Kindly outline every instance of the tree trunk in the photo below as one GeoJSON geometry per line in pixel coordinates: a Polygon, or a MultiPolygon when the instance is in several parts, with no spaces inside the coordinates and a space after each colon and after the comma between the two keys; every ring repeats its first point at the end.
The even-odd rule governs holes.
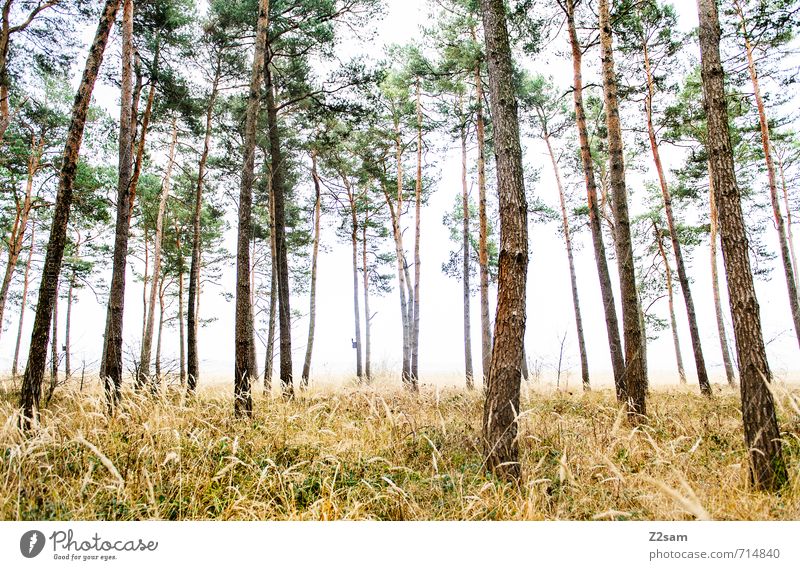
{"type": "Polygon", "coordinates": [[[782,190],[784,202],[784,206],[786,211],[786,223],[787,239],[791,257],[795,280],[795,284],[797,285],[798,277],[798,265],[794,247],[794,242],[792,228],[792,222],[791,209],[789,203],[788,190],[785,178],[783,161],[781,156],[776,153],[777,157],[782,186],[782,190]]]}
{"type": "Polygon", "coordinates": [[[58,380],[59,361],[58,338],[58,284],[57,287],[57,293],[55,302],[53,308],[53,314],[51,346],[51,369],[50,390],[48,398],[48,403],[53,392],[58,380]]]}
{"type": "Polygon", "coordinates": [[[723,361],[727,382],[732,387],[736,387],[736,379],[728,342],[719,288],[718,263],[717,264],[718,218],[716,208],[716,200],[710,162],[708,166],[709,174],[710,223],[710,259],[713,297],[715,306],[715,314],[723,361]]]}
{"type": "Polygon", "coordinates": [[[583,104],[582,63],[582,49],[579,43],[574,18],[574,0],[565,0],[565,8],[572,52],[574,84],[573,92],[576,120],[579,136],[582,166],[584,171],[590,222],[595,257],[605,315],[608,340],[617,398],[619,402],[627,402],[625,379],[625,365],[622,350],[615,304],[603,239],[601,222],[597,199],[597,189],[583,104]]]}
{"type": "Polygon", "coordinates": [[[671,269],[665,249],[662,242],[662,232],[655,223],[653,226],[657,246],[661,257],[664,264],[667,290],[668,294],[668,306],[669,310],[670,324],[675,352],[680,384],[686,384],[687,380],[681,352],[674,307],[674,295],[671,269]]]}
{"type": "Polygon", "coordinates": [[[364,321],[365,325],[364,348],[364,376],[367,383],[371,383],[371,326],[370,322],[371,318],[369,306],[369,275],[367,257],[367,232],[368,218],[365,214],[364,224],[362,226],[362,257],[363,279],[364,301],[364,321]]]}
{"type": "Polygon", "coordinates": [[[342,175],[342,180],[347,190],[351,217],[351,237],[352,259],[353,300],[355,336],[356,366],[356,376],[359,383],[363,382],[362,345],[359,300],[358,291],[359,287],[358,278],[358,230],[359,226],[357,218],[357,212],[354,192],[346,176],[342,175]]]}
{"type": "Polygon", "coordinates": [[[753,55],[753,47],[747,30],[745,17],[738,0],[736,0],[735,5],[741,19],[742,32],[744,37],[749,73],[753,87],[758,113],[762,145],[767,169],[770,197],[779,243],[781,258],[783,265],[792,319],[798,343],[800,346],[800,301],[786,233],[786,229],[780,207],[777,186],[777,177],[772,154],[768,121],[759,82],[758,74],[753,55]]]}
{"type": "MultiPolygon", "coordinates": [[[[179,379],[181,387],[185,386],[186,380],[186,368],[185,364],[186,360],[185,347],[185,332],[184,313],[183,309],[184,303],[184,274],[183,259],[181,256],[178,280],[179,291],[178,294],[178,315],[179,337],[179,379]]],[[[178,251],[180,251],[180,244],[178,244],[178,251]]]]}
{"type": "Polygon", "coordinates": [[[0,289],[0,338],[2,335],[2,326],[5,308],[11,283],[21,252],[33,202],[33,184],[35,176],[40,168],[42,154],[44,149],[44,138],[34,136],[31,141],[30,152],[27,164],[27,174],[25,194],[21,205],[17,201],[15,216],[8,242],[8,256],[6,268],[0,289]]]}
{"type": "Polygon", "coordinates": [[[612,209],[615,231],[614,241],[618,262],[625,350],[625,383],[629,409],[632,414],[646,415],[647,378],[642,356],[643,345],[642,340],[643,332],[640,325],[637,285],[629,218],[622,135],[619,113],[618,92],[613,51],[613,40],[610,19],[608,0],[599,0],[599,19],[603,85],[610,170],[609,181],[612,193],[612,209]]]}
{"type": "Polygon", "coordinates": [[[420,80],[417,76],[416,84],[417,145],[417,165],[415,195],[415,236],[414,259],[414,284],[411,363],[411,376],[416,386],[419,381],[418,367],[419,351],[420,316],[420,272],[421,268],[420,255],[420,247],[421,235],[420,231],[422,190],[422,116],[420,80]]]}
{"type": "Polygon", "coordinates": [[[746,445],[749,451],[751,480],[756,488],[774,490],[783,486],[788,480],[788,472],[782,457],[780,434],[769,384],[771,377],[763,339],[759,307],[755,292],[740,194],[735,174],[723,71],[720,55],[720,31],[716,0],[698,0],[701,71],[706,115],[708,124],[707,147],[715,190],[720,233],[740,370],[742,411],[746,445]]]}
{"type": "MultiPolygon", "coordinates": [[[[704,358],[695,309],[688,276],[686,270],[679,238],[673,214],[671,196],[661,161],[659,147],[653,122],[653,113],[652,109],[654,94],[653,78],[651,69],[647,42],[645,41],[643,49],[647,88],[645,99],[645,110],[647,121],[648,135],[654,162],[658,176],[665,210],[665,216],[675,258],[677,272],[685,304],[699,385],[702,393],[708,396],[712,394],[704,358]]],[[[667,272],[668,285],[671,281],[669,266],[664,256],[667,272]]],[[[682,365],[678,365],[681,373],[681,382],[685,382],[685,373],[682,373],[682,365]]],[[[677,343],[677,331],[673,327],[673,333],[677,343]]],[[[661,243],[659,237],[659,248],[661,243]]]]}
{"type": "Polygon", "coordinates": [[[22,294],[18,327],[15,346],[14,358],[12,364],[12,378],[16,378],[17,374],[24,318],[26,311],[26,304],[28,295],[29,281],[29,277],[32,260],[35,247],[35,233],[36,227],[33,223],[31,231],[31,243],[26,263],[23,279],[23,290],[22,294]]]}
{"type": "MultiPolygon", "coordinates": [[[[468,390],[474,389],[474,377],[472,359],[470,311],[470,242],[469,238],[470,232],[469,224],[470,220],[468,188],[467,179],[467,141],[466,126],[462,125],[460,133],[461,137],[462,163],[461,177],[462,185],[462,213],[463,217],[462,224],[463,300],[464,340],[465,372],[465,382],[468,390]]],[[[461,100],[458,105],[461,106],[461,100]]]]}
{"type": "MultiPolygon", "coordinates": [[[[147,223],[143,223],[144,268],[143,273],[142,300],[142,315],[141,338],[144,339],[147,327],[148,313],[148,295],[149,273],[150,260],[149,259],[149,235],[147,223]]],[[[138,378],[136,380],[138,384],[138,378]]]]}
{"type": "Polygon", "coordinates": [[[150,385],[152,394],[156,395],[162,379],[162,368],[161,364],[162,346],[162,338],[164,318],[164,302],[165,288],[162,281],[158,295],[159,309],[159,319],[157,333],[155,360],[155,373],[150,385]]]}
{"type": "Polygon", "coordinates": [[[269,199],[270,233],[271,278],[270,301],[267,348],[265,360],[264,383],[264,390],[267,394],[271,392],[274,360],[277,313],[277,302],[278,298],[277,289],[277,276],[274,231],[274,204],[273,195],[270,189],[269,199]]]}
{"type": "Polygon", "coordinates": [[[150,288],[146,327],[142,342],[140,357],[139,376],[137,380],[137,388],[141,388],[151,381],[150,374],[150,365],[155,317],[155,304],[160,285],[161,261],[164,217],[166,213],[166,208],[170,190],[172,170],[174,162],[178,131],[177,126],[177,120],[173,117],[172,126],[172,138],[169,153],[169,158],[161,189],[156,224],[153,261],[153,273],[150,288]]]}
{"type": "Polygon", "coordinates": [[[287,191],[285,181],[285,169],[279,136],[277,109],[271,71],[267,65],[265,74],[266,78],[269,141],[272,170],[271,188],[273,197],[274,212],[275,244],[279,317],[280,375],[282,395],[287,399],[293,397],[293,384],[291,338],[290,286],[288,268],[288,255],[286,237],[285,196],[287,191]]]}
{"type": "Polygon", "coordinates": [[[499,260],[498,297],[493,346],[483,418],[483,432],[487,467],[498,476],[508,479],[519,479],[521,472],[517,439],[517,416],[519,412],[521,364],[526,320],[526,290],[528,255],[527,209],[512,62],[503,0],[481,0],[489,74],[490,100],[493,119],[501,232],[499,260]]]}
{"type": "Polygon", "coordinates": [[[590,381],[587,354],[577,284],[572,244],[571,233],[569,225],[565,195],[559,169],[551,143],[549,133],[545,133],[544,139],[547,147],[554,173],[559,194],[559,198],[562,217],[562,223],[569,269],[577,336],[581,366],[581,373],[583,389],[588,391],[590,387],[590,381]]]}
{"type": "Polygon", "coordinates": [[[269,16],[269,0],[259,0],[257,31],[255,41],[255,53],[252,68],[245,122],[243,152],[243,162],[239,201],[237,249],[237,268],[235,314],[235,330],[234,411],[236,416],[251,416],[253,407],[250,380],[253,372],[250,368],[254,352],[252,328],[253,324],[249,277],[250,263],[250,251],[249,246],[252,233],[252,225],[251,218],[257,120],[259,114],[262,76],[264,69],[266,44],[269,16]]]}
{"type": "MultiPolygon", "coordinates": [[[[476,104],[476,132],[478,153],[477,168],[477,175],[479,195],[479,269],[480,291],[482,374],[484,386],[486,386],[491,360],[492,344],[489,302],[489,271],[488,248],[488,224],[486,190],[485,161],[485,126],[483,112],[483,88],[480,62],[475,67],[474,75],[476,104]]],[[[474,28],[472,31],[473,41],[477,41],[474,28]]]]}
{"type": "Polygon", "coordinates": [[[123,142],[131,140],[132,126],[131,116],[132,94],[132,78],[131,63],[133,51],[133,0],[123,0],[122,43],[122,66],[118,177],[117,211],[111,283],[107,311],[106,335],[104,341],[102,376],[104,380],[108,412],[112,412],[120,398],[123,369],[122,361],[123,319],[129,230],[130,202],[130,192],[132,180],[132,148],[123,142]]]}
{"type": "MultiPolygon", "coordinates": [[[[151,78],[146,106],[143,115],[140,135],[134,161],[133,173],[131,174],[128,221],[130,221],[135,203],[137,188],[143,165],[146,138],[152,113],[157,82],[157,72],[159,63],[160,47],[160,34],[156,33],[153,61],[153,74],[151,78]]],[[[137,124],[137,117],[135,113],[132,116],[132,133],[135,139],[137,124]]],[[[138,94],[136,99],[138,102],[138,94]]]]}
{"type": "Polygon", "coordinates": [[[70,277],[67,300],[67,311],[66,313],[64,355],[65,363],[65,381],[69,380],[71,376],[71,328],[72,312],[76,274],[74,268],[70,277]]]}
{"type": "MultiPolygon", "coordinates": [[[[73,105],[59,177],[59,185],[53,215],[53,219],[42,275],[57,276],[61,269],[78,158],[88,109],[98,70],[102,61],[109,34],[121,0],[107,0],[103,10],[93,42],[90,48],[82,78],[73,105]]],[[[37,305],[27,364],[20,397],[22,429],[30,429],[37,419],[42,383],[46,360],[46,349],[49,339],[49,332],[56,292],[55,279],[41,279],[37,305]]]]}
{"type": "Polygon", "coordinates": [[[208,104],[206,110],[206,116],[204,144],[198,167],[198,176],[196,184],[193,218],[193,236],[188,295],[187,318],[187,389],[190,394],[195,390],[199,377],[199,361],[197,345],[198,341],[199,317],[197,302],[199,296],[201,239],[202,198],[208,157],[210,152],[213,122],[214,108],[216,102],[221,72],[221,56],[218,56],[208,104]]]}
{"type": "Polygon", "coordinates": [[[317,159],[316,150],[311,152],[312,164],[312,175],[315,191],[314,222],[314,238],[312,254],[311,267],[310,301],[309,314],[309,326],[306,350],[301,380],[301,388],[307,388],[309,384],[310,369],[314,339],[316,316],[316,299],[317,265],[320,235],[321,203],[321,195],[320,184],[317,169],[317,159]]]}

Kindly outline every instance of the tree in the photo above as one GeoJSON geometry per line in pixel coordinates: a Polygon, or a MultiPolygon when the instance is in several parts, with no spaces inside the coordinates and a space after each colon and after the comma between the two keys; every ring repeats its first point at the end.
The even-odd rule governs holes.
{"type": "Polygon", "coordinates": [[[77,163],[88,109],[94,85],[113,23],[121,0],[107,0],[99,20],[98,27],[87,57],[86,64],[73,106],[59,178],[59,185],[43,271],[30,345],[28,360],[21,390],[20,403],[22,410],[21,422],[24,429],[30,429],[36,420],[40,399],[52,313],[57,291],[57,280],[50,277],[59,275],[62,263],[77,163]]]}
{"type": "Polygon", "coordinates": [[[521,368],[526,317],[525,297],[528,260],[527,212],[517,111],[517,100],[514,86],[512,60],[503,0],[481,0],[489,75],[490,104],[493,118],[501,228],[498,287],[498,302],[495,322],[494,339],[483,418],[483,435],[488,468],[501,477],[518,479],[521,471],[518,459],[517,418],[519,411],[521,368]]]}
{"type": "Polygon", "coordinates": [[[781,443],[772,394],[769,387],[771,376],[764,345],[759,308],[754,287],[740,195],[734,168],[731,140],[728,128],[728,114],[725,94],[724,75],[720,54],[720,36],[719,17],[715,0],[698,0],[702,80],[706,113],[708,124],[707,147],[715,193],[721,239],[739,363],[743,424],[750,461],[751,480],[757,488],[775,490],[784,485],[789,478],[781,451],[781,443]]]}

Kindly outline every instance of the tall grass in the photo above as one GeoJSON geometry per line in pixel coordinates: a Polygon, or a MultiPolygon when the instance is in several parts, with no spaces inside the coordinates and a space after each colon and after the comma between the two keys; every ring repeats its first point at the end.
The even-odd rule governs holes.
{"type": "Polygon", "coordinates": [[[123,406],[112,419],[105,415],[101,394],[61,389],[42,413],[40,428],[26,437],[19,432],[15,392],[0,393],[0,519],[179,519],[444,519],[448,520],[523,519],[800,519],[800,391],[778,388],[777,398],[792,483],[779,495],[750,490],[737,393],[723,389],[711,401],[689,390],[654,390],[650,396],[648,421],[634,429],[623,420],[610,390],[570,394],[526,386],[523,390],[520,437],[524,479],[519,485],[500,482],[485,473],[480,441],[481,394],[452,388],[426,388],[416,396],[392,385],[365,387],[314,388],[290,403],[257,394],[254,418],[245,421],[232,418],[232,395],[223,387],[204,389],[190,402],[174,390],[156,398],[125,392],[123,406]]]}

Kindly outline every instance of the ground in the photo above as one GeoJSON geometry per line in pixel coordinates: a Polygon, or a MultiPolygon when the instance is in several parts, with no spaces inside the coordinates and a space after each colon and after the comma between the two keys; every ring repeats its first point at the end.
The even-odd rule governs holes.
{"type": "Polygon", "coordinates": [[[252,419],[234,419],[231,390],[226,387],[207,388],[187,402],[175,389],[158,398],[125,392],[123,406],[112,419],[107,417],[100,393],[61,387],[42,414],[40,427],[26,438],[18,429],[17,393],[9,380],[0,391],[0,520],[278,519],[529,520],[645,519],[800,520],[800,388],[774,386],[791,482],[780,494],[755,492],[749,485],[737,391],[719,387],[709,400],[690,388],[654,389],[649,398],[647,423],[634,428],[621,415],[610,390],[561,392],[534,384],[523,386],[520,438],[524,478],[519,484],[504,483],[484,473],[480,443],[481,393],[452,388],[423,387],[418,396],[390,384],[314,388],[290,402],[257,394],[252,419]]]}

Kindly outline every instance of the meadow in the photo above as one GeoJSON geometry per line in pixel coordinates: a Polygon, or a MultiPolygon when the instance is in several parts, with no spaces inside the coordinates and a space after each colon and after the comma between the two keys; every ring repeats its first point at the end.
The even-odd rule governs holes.
{"type": "Polygon", "coordinates": [[[9,380],[0,391],[0,520],[332,520],[337,519],[412,520],[800,520],[800,386],[776,383],[773,387],[791,481],[778,495],[751,490],[737,390],[716,387],[712,400],[689,388],[653,388],[649,397],[647,422],[633,428],[620,412],[611,390],[565,392],[533,383],[523,385],[519,440],[524,478],[519,484],[505,483],[485,473],[481,442],[482,393],[451,387],[424,386],[414,395],[386,381],[363,387],[350,384],[313,387],[290,402],[256,393],[254,417],[246,420],[233,418],[231,389],[226,385],[204,388],[189,402],[173,387],[156,396],[125,391],[123,405],[112,418],[106,415],[102,394],[94,387],[66,386],[57,390],[34,433],[25,438],[19,430],[18,394],[9,380]]]}

